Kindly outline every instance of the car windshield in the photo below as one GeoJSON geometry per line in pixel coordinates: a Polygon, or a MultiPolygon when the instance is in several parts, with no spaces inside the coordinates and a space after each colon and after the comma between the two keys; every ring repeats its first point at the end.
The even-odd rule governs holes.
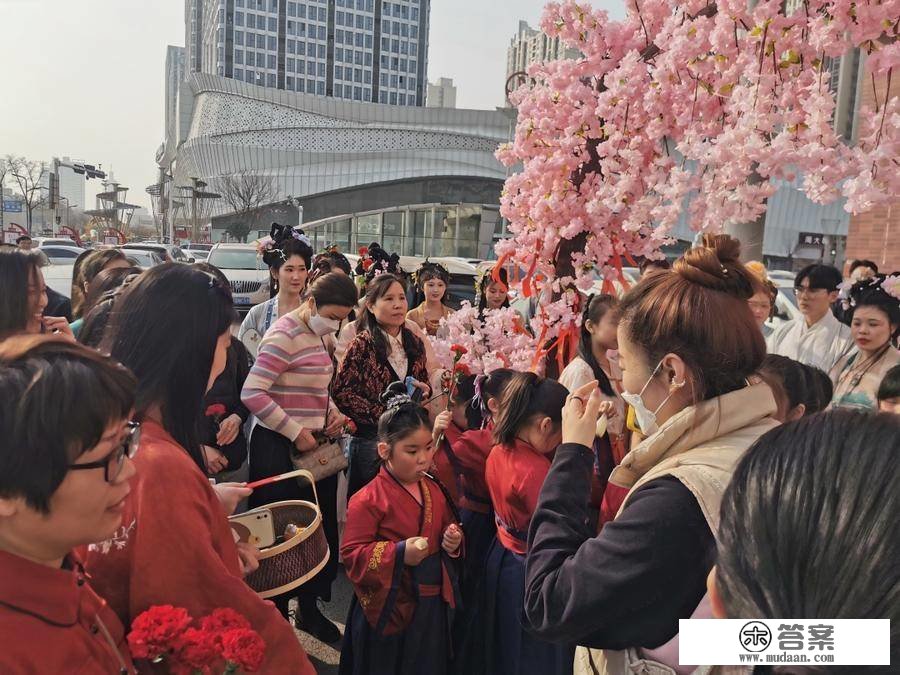
{"type": "Polygon", "coordinates": [[[793,288],[785,287],[781,287],[778,289],[796,308],[798,305],[796,296],[793,288]]]}
{"type": "Polygon", "coordinates": [[[208,263],[222,269],[251,270],[266,270],[267,268],[260,255],[259,257],[254,249],[218,249],[212,251],[208,259],[208,263]]]}

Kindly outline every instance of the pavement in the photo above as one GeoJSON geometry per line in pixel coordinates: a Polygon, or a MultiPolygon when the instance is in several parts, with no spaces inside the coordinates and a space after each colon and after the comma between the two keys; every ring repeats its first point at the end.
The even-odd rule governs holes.
{"type": "MultiPolygon", "coordinates": [[[[324,643],[304,632],[296,630],[298,637],[312,664],[319,675],[336,675],[338,671],[341,643],[330,645],[324,643]]],[[[353,593],[353,589],[345,575],[342,567],[339,567],[338,577],[332,586],[332,601],[322,606],[323,614],[335,623],[343,631],[353,593]]]]}

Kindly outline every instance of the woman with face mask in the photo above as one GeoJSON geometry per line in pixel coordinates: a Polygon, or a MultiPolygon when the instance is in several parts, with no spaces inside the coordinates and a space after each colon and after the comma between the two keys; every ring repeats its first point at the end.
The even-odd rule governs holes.
{"type": "MultiPolygon", "coordinates": [[[[242,389],[242,401],[259,422],[253,430],[250,441],[250,480],[254,481],[293,470],[291,451],[303,453],[315,450],[328,439],[338,438],[347,419],[338,411],[329,393],[334,369],[332,359],[332,338],[357,302],[357,292],[353,281],[344,274],[333,272],[317,277],[299,308],[276,321],[260,344],[258,356],[242,389]]],[[[334,474],[317,481],[316,486],[327,540],[332,554],[323,570],[299,589],[275,598],[275,603],[287,618],[289,598],[297,596],[301,618],[296,625],[326,643],[336,643],[341,637],[339,629],[318,611],[317,598],[330,601],[332,584],[337,572],[338,531],[337,526],[337,495],[338,475],[334,474]]],[[[251,508],[278,501],[302,499],[312,502],[313,488],[286,480],[256,489],[250,500],[251,508]]]]}
{"type": "Polygon", "coordinates": [[[704,598],[706,577],[713,565],[720,500],[736,463],[752,442],[775,425],[776,401],[770,388],[754,375],[765,357],[765,343],[746,301],[753,295],[752,278],[739,260],[740,244],[726,235],[704,237],[703,246],[689,250],[668,274],[650,275],[622,298],[618,335],[624,399],[632,406],[645,440],[634,447],[611,473],[610,482],[628,490],[623,506],[598,535],[590,529],[587,510],[593,462],[591,452],[601,397],[590,383],[573,394],[563,412],[562,445],[557,450],[530,527],[525,598],[526,621],[543,639],[581,644],[575,655],[575,673],[630,673],[638,661],[658,662],[661,673],[678,673],[677,649],[667,644],[677,635],[679,619],[691,618],[704,598]],[[668,646],[661,654],[652,650],[668,646]]]}

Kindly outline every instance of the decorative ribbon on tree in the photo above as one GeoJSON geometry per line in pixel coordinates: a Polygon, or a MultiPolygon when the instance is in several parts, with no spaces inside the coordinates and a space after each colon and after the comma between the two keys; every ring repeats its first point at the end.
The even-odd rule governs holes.
{"type": "Polygon", "coordinates": [[[717,232],[730,225],[756,220],[776,188],[774,179],[793,180],[797,171],[803,175],[802,189],[812,201],[824,203],[843,195],[849,212],[860,213],[900,192],[900,102],[891,92],[892,70],[900,64],[900,0],[860,3],[849,0],[806,0],[802,2],[727,0],[718,1],[626,0],[627,15],[623,22],[610,21],[605,12],[577,2],[549,3],[541,23],[545,32],[580,50],[584,57],[531,66],[527,73],[537,84],[520,88],[512,97],[520,112],[514,141],[498,149],[497,156],[507,167],[521,162],[523,170],[507,179],[501,201],[512,237],[497,244],[498,264],[512,267],[511,281],[524,271],[520,286],[525,297],[540,296],[539,347],[561,334],[567,336],[579,321],[568,290],[590,287],[599,274],[607,283],[621,275],[622,260],[656,256],[685,207],[694,230],[717,232]],[[876,78],[887,77],[887,92],[872,109],[860,109],[858,141],[847,146],[833,128],[834,96],[829,88],[829,60],[860,48],[873,86],[876,78]],[[546,280],[535,289],[537,275],[546,280]]]}

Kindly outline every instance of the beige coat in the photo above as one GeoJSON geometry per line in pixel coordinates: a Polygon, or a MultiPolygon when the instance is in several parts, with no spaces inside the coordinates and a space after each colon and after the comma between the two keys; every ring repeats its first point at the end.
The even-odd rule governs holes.
{"type": "MultiPolygon", "coordinates": [[[[778,424],[772,416],[776,411],[776,402],[769,386],[756,380],[750,386],[684,409],[665,422],[658,431],[634,448],[612,472],[609,481],[629,489],[628,497],[647,482],[666,476],[674,476],[688,488],[696,499],[714,535],[718,532],[719,512],[722,496],[740,457],[760,436],[778,424]]],[[[677,672],[672,667],[653,660],[643,650],[631,649],[624,651],[599,650],[579,647],[575,654],[574,675],[671,675],[677,672]]],[[[700,667],[694,673],[744,673],[747,669],[700,667]]],[[[677,659],[677,644],[668,643],[674,647],[673,653],[677,659]]]]}

